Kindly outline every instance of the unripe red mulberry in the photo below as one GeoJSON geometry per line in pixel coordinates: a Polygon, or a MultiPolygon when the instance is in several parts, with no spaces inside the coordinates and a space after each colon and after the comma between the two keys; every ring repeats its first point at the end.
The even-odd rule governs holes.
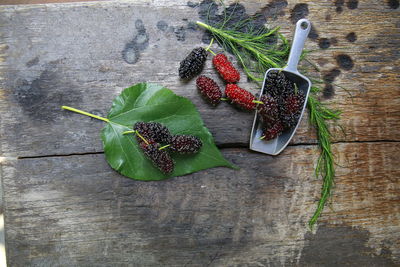
{"type": "Polygon", "coordinates": [[[214,56],[212,61],[214,66],[223,79],[228,83],[235,83],[239,81],[240,79],[240,75],[237,69],[235,69],[231,62],[228,59],[224,54],[216,54],[218,55],[214,56]]]}
{"type": "Polygon", "coordinates": [[[248,110],[252,110],[256,107],[256,103],[252,102],[255,101],[255,97],[253,94],[242,88],[241,88],[235,84],[227,84],[226,87],[225,93],[228,98],[235,104],[244,109],[248,110]]]}

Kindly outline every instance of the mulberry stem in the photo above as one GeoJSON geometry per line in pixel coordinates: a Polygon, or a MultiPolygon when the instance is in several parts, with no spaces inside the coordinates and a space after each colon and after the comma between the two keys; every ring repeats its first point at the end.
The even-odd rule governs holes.
{"type": "Polygon", "coordinates": [[[204,49],[209,52],[213,55],[215,56],[216,55],[210,48],[213,43],[214,39],[215,38],[212,38],[209,45],[204,49]]]}
{"type": "Polygon", "coordinates": [[[128,130],[130,131],[125,131],[122,133],[123,135],[131,133],[136,133],[136,131],[134,130],[128,130]]]}
{"type": "Polygon", "coordinates": [[[126,131],[122,133],[123,135],[131,133],[133,133],[140,137],[148,146],[149,144],[149,142],[140,134],[139,133],[137,130],[128,130],[130,131],[126,131]]]}
{"type": "Polygon", "coordinates": [[[167,145],[165,145],[159,148],[159,150],[165,149],[166,148],[172,145],[169,144],[167,145]]]}
{"type": "Polygon", "coordinates": [[[106,121],[104,122],[108,122],[110,121],[106,118],[89,113],[84,111],[67,106],[63,106],[60,108],[71,111],[84,115],[95,118],[101,120],[106,121]]]}
{"type": "Polygon", "coordinates": [[[140,135],[138,131],[135,131],[135,134],[139,136],[148,146],[149,144],[149,143],[141,134],[140,135]]]}

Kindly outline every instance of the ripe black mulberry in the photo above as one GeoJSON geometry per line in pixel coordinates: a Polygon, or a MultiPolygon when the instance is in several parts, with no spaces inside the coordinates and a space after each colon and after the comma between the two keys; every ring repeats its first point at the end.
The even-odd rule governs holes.
{"type": "Polygon", "coordinates": [[[273,97],[279,102],[280,98],[285,98],[294,93],[294,83],[286,77],[283,71],[273,70],[269,72],[268,72],[264,88],[266,92],[270,94],[273,97]]]}
{"type": "Polygon", "coordinates": [[[305,97],[302,93],[299,92],[298,94],[289,96],[285,99],[280,107],[280,117],[282,122],[285,129],[289,129],[296,126],[300,117],[303,105],[304,105],[305,97]]]}
{"type": "Polygon", "coordinates": [[[205,49],[201,47],[197,48],[195,48],[184,60],[180,62],[179,73],[180,78],[185,79],[190,79],[201,72],[204,66],[207,57],[207,53],[205,49]]]}
{"type": "Polygon", "coordinates": [[[202,146],[202,142],[201,141],[198,137],[190,135],[177,135],[172,137],[171,146],[169,147],[172,151],[183,154],[193,154],[198,152],[202,146]]]}
{"type": "MultiPolygon", "coordinates": [[[[169,144],[171,141],[172,136],[168,128],[159,123],[155,122],[138,122],[134,125],[133,129],[139,132],[139,134],[143,136],[146,140],[161,143],[169,144]]],[[[139,137],[137,138],[140,143],[141,139],[139,137]]]]}
{"type": "Polygon", "coordinates": [[[284,129],[282,124],[280,121],[276,121],[274,124],[270,125],[264,125],[263,128],[263,139],[268,141],[277,137],[282,133],[284,129]]]}
{"type": "Polygon", "coordinates": [[[159,144],[154,142],[150,142],[147,144],[146,142],[142,141],[143,142],[139,142],[140,146],[140,147],[144,153],[153,163],[159,170],[166,174],[173,172],[174,168],[174,162],[166,150],[159,150],[160,146],[159,144]]]}
{"type": "Polygon", "coordinates": [[[278,104],[276,100],[272,97],[269,95],[265,94],[261,96],[260,101],[264,103],[263,104],[259,104],[257,107],[259,115],[261,116],[261,120],[265,123],[270,125],[274,123],[275,121],[279,120],[279,113],[278,104]]]}

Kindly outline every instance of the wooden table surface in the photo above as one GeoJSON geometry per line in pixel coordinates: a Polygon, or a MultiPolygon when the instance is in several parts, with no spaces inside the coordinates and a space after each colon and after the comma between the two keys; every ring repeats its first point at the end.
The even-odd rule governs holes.
{"type": "MultiPolygon", "coordinates": [[[[247,148],[253,115],[238,111],[225,103],[213,110],[198,96],[194,80],[182,84],[177,75],[178,62],[193,48],[202,44],[203,31],[192,26],[207,6],[207,1],[136,1],[122,1],[9,6],[0,6],[0,134],[1,172],[4,194],[6,248],[9,266],[280,266],[284,265],[317,266],[395,266],[400,264],[400,116],[399,61],[400,25],[398,0],[294,1],[279,0],[242,2],[248,14],[263,12],[271,26],[279,25],[286,36],[291,39],[294,26],[292,22],[301,17],[307,17],[313,22],[314,30],[306,45],[308,49],[315,50],[309,57],[321,70],[327,81],[321,100],[344,112],[340,122],[346,134],[333,126],[337,176],[332,198],[313,232],[309,231],[307,223],[314,211],[321,191],[321,182],[313,173],[318,155],[315,133],[305,117],[290,146],[279,156],[274,157],[252,152],[247,148]],[[105,116],[113,99],[124,88],[142,81],[159,83],[194,102],[224,155],[242,169],[215,168],[159,182],[141,182],[122,177],[110,168],[105,160],[99,135],[103,122],[61,110],[60,105],[67,105],[105,116]]],[[[218,80],[209,60],[204,72],[218,80]]],[[[254,92],[259,91],[254,84],[241,82],[242,86],[254,92]]]]}

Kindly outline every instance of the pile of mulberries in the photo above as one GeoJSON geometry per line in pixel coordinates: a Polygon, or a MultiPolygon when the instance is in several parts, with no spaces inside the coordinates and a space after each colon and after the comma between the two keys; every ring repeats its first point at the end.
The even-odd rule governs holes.
{"type": "Polygon", "coordinates": [[[165,174],[173,173],[175,163],[168,152],[168,150],[181,154],[193,154],[199,152],[202,146],[202,142],[198,137],[191,135],[172,135],[167,127],[157,122],[138,122],[134,124],[133,128],[136,134],[136,139],[140,148],[146,157],[151,160],[156,167],[165,174]],[[162,144],[166,148],[162,149],[162,144]]]}
{"type": "MultiPolygon", "coordinates": [[[[212,60],[213,65],[220,76],[224,80],[226,84],[225,94],[228,100],[233,104],[245,110],[254,110],[256,106],[255,102],[256,98],[253,94],[235,84],[240,81],[240,73],[233,65],[225,54],[220,53],[214,56],[212,60]]],[[[180,62],[179,75],[182,79],[191,79],[202,71],[207,56],[206,51],[202,47],[193,49],[191,52],[184,60],[180,62]]],[[[214,106],[218,105],[222,99],[222,92],[216,82],[212,79],[201,74],[196,80],[196,85],[200,93],[207,102],[214,106]]]]}
{"type": "MultiPolygon", "coordinates": [[[[213,57],[212,61],[213,65],[226,84],[225,91],[226,100],[240,108],[246,110],[252,110],[257,109],[259,115],[261,119],[263,131],[263,139],[268,140],[274,139],[284,131],[292,128],[296,126],[299,120],[305,101],[305,96],[302,92],[298,91],[295,83],[286,77],[285,72],[276,70],[269,71],[267,75],[264,90],[265,94],[261,96],[258,102],[255,96],[250,92],[242,88],[237,85],[240,79],[240,73],[224,54],[218,54],[213,57]]],[[[200,73],[206,60],[206,50],[200,48],[196,48],[181,62],[179,72],[180,78],[191,78],[200,73]]],[[[200,93],[204,99],[214,106],[218,105],[222,99],[222,92],[216,82],[211,78],[201,75],[196,79],[196,85],[200,93]]],[[[174,149],[171,144],[170,150],[174,149]]],[[[185,142],[181,141],[183,147],[185,142]]],[[[185,154],[190,152],[181,152],[185,154]]]]}
{"type": "Polygon", "coordinates": [[[257,108],[263,124],[263,139],[268,140],[274,139],[284,131],[292,128],[296,126],[299,120],[303,106],[305,102],[305,96],[301,91],[297,90],[297,85],[286,77],[284,72],[272,70],[268,73],[264,88],[265,94],[261,96],[260,100],[264,104],[259,104],[257,108]]]}

